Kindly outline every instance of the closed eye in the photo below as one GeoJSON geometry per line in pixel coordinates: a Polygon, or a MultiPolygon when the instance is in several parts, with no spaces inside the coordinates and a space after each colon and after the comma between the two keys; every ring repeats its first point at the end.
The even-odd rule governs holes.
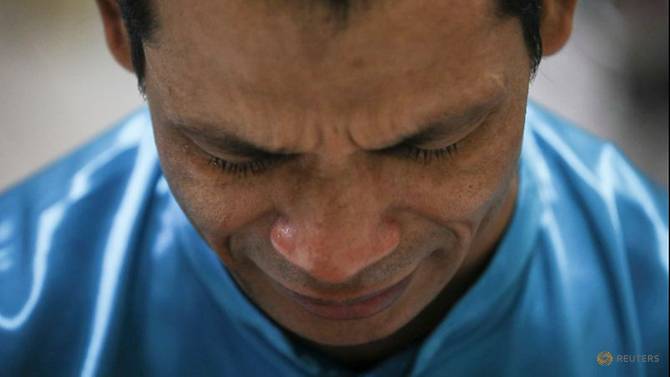
{"type": "Polygon", "coordinates": [[[297,155],[269,155],[259,156],[247,161],[239,162],[234,162],[210,155],[209,161],[209,165],[219,169],[229,174],[239,177],[244,177],[262,173],[277,165],[294,158],[297,155]]]}
{"type": "MultiPolygon", "coordinates": [[[[247,161],[239,162],[234,162],[210,155],[209,164],[229,174],[239,177],[245,177],[262,173],[282,163],[297,157],[297,155],[282,155],[266,154],[247,161]]],[[[453,157],[458,151],[458,142],[438,149],[425,149],[407,144],[402,144],[376,151],[376,153],[401,157],[426,165],[434,161],[446,159],[453,157]]]]}
{"type": "Polygon", "coordinates": [[[436,149],[425,149],[409,144],[402,144],[394,146],[377,151],[378,153],[394,155],[424,164],[439,160],[453,157],[458,151],[458,142],[445,147],[436,149]]]}

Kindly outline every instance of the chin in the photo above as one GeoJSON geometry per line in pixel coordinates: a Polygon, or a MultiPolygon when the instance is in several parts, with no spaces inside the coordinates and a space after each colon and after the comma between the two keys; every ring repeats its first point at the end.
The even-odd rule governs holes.
{"type": "Polygon", "coordinates": [[[295,315],[290,318],[279,316],[286,321],[279,321],[286,329],[304,339],[321,345],[334,347],[355,346],[364,345],[377,342],[381,342],[399,333],[402,328],[418,315],[425,305],[421,305],[416,299],[416,295],[412,295],[411,283],[404,295],[386,309],[366,318],[343,320],[336,320],[324,318],[309,312],[300,307],[295,307],[295,315]]]}

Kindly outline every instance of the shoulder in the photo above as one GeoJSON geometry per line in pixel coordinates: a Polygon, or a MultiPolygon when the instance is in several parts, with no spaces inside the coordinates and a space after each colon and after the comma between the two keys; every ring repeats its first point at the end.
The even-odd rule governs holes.
{"type": "MultiPolygon", "coordinates": [[[[86,300],[85,281],[94,281],[100,267],[99,263],[109,246],[120,242],[136,224],[140,212],[146,205],[149,191],[157,178],[159,171],[148,111],[143,109],[131,115],[103,134],[0,194],[0,282],[0,331],[16,329],[50,307],[57,307],[65,298],[86,300]]],[[[14,346],[3,342],[0,336],[0,349],[14,346]]],[[[54,316],[57,310],[51,310],[49,316],[54,316]]]]}
{"type": "Polygon", "coordinates": [[[566,297],[574,298],[575,308],[583,309],[582,318],[600,316],[600,327],[609,322],[604,317],[617,318],[610,332],[626,334],[630,352],[667,353],[668,258],[668,193],[647,178],[616,146],[573,125],[569,122],[532,103],[528,109],[524,144],[523,159],[533,172],[543,210],[542,225],[544,240],[541,247],[540,259],[561,277],[566,297]]]}
{"type": "Polygon", "coordinates": [[[638,239],[643,232],[657,241],[658,246],[665,246],[666,256],[664,263],[667,268],[668,193],[639,170],[613,143],[600,138],[541,107],[531,103],[527,109],[526,140],[530,145],[525,156],[537,175],[541,177],[540,190],[546,201],[565,204],[566,201],[576,202],[583,216],[605,219],[617,231],[621,234],[629,249],[640,248],[631,240],[638,239]]]}
{"type": "MultiPolygon", "coordinates": [[[[57,218],[65,218],[68,214],[73,213],[101,216],[112,211],[127,188],[133,174],[148,164],[155,164],[155,147],[153,143],[150,118],[147,110],[142,109],[127,117],[104,133],[42,169],[33,175],[0,194],[0,245],[13,244],[21,245],[25,248],[31,245],[26,239],[36,235],[41,226],[57,218]]],[[[77,227],[93,226],[97,223],[78,218],[77,227]]]]}

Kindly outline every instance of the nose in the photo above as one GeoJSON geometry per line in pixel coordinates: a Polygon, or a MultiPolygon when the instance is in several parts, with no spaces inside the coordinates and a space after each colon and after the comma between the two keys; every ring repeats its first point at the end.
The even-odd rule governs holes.
{"type": "Polygon", "coordinates": [[[311,208],[307,213],[280,215],[273,223],[270,236],[272,244],[276,251],[292,264],[318,281],[331,284],[339,284],[349,281],[367,267],[372,265],[393,252],[400,242],[400,229],[398,224],[391,219],[382,217],[364,203],[358,201],[333,209],[328,206],[339,206],[331,202],[320,208],[311,208]]]}

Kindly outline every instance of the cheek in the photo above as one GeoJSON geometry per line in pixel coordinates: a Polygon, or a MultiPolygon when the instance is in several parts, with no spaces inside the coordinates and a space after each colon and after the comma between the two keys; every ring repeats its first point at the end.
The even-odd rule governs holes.
{"type": "Polygon", "coordinates": [[[446,161],[434,170],[428,168],[424,174],[414,174],[411,185],[406,186],[406,200],[411,201],[405,205],[423,213],[428,217],[440,223],[457,222],[476,224],[500,200],[511,183],[517,168],[523,130],[523,114],[504,117],[503,121],[490,121],[460,144],[458,153],[452,160],[446,161]]]}
{"type": "Polygon", "coordinates": [[[187,139],[170,130],[155,126],[155,136],[162,169],[175,198],[190,220],[212,246],[217,245],[217,249],[226,243],[230,233],[252,221],[267,209],[266,196],[255,187],[252,179],[247,183],[242,184],[233,177],[225,173],[209,163],[209,158],[187,139]]]}

